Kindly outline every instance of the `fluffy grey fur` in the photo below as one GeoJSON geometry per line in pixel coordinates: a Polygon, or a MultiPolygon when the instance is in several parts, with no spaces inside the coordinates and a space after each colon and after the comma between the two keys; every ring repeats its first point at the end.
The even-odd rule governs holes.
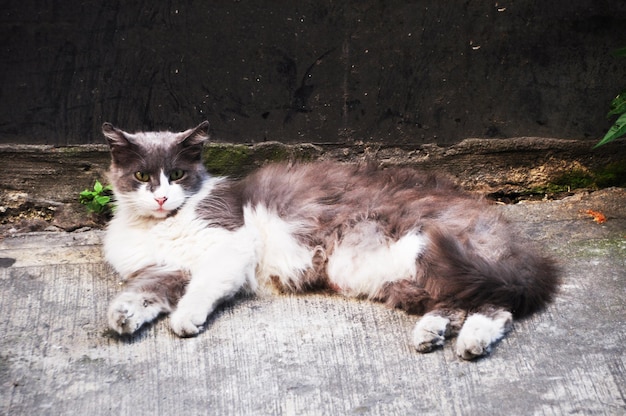
{"type": "MultiPolygon", "coordinates": [[[[102,128],[112,149],[111,179],[119,201],[130,206],[139,189],[149,193],[161,188],[163,177],[183,191],[185,201],[190,200],[212,180],[213,186],[194,206],[195,216],[204,229],[221,229],[231,233],[253,226],[247,213],[262,208],[291,228],[296,244],[311,253],[307,268],[288,276],[272,275],[270,280],[282,290],[299,291],[322,288],[349,294],[329,269],[329,262],[343,249],[371,253],[399,242],[403,237],[412,236],[426,242],[423,250],[415,250],[414,273],[382,280],[370,291],[357,294],[425,317],[414,333],[416,348],[424,353],[443,344],[443,340],[460,332],[467,316],[477,315],[472,324],[479,325],[483,317],[497,323],[496,333],[475,341],[462,334],[463,348],[457,351],[462,358],[469,359],[485,354],[511,326],[511,316],[524,317],[540,310],[553,299],[560,281],[554,261],[529,247],[498,209],[482,198],[464,191],[445,177],[408,168],[379,169],[369,164],[355,165],[332,163],[270,164],[241,180],[210,177],[201,163],[202,144],[207,138],[207,122],[183,133],[126,133],[106,123],[102,128]],[[137,179],[137,172],[145,173],[150,180],[143,183],[137,179]]],[[[145,264],[126,277],[130,283],[121,296],[139,296],[154,309],[139,320],[128,317],[131,302],[139,309],[140,300],[117,302],[110,310],[111,325],[121,333],[131,333],[160,313],[173,311],[179,298],[185,296],[187,284],[196,278],[185,269],[173,270],[158,264],[145,264]]],[[[155,224],[177,215],[188,203],[183,203],[162,216],[145,215],[147,224],[155,224]]],[[[219,298],[224,298],[245,287],[240,285],[219,298]]],[[[361,260],[356,256],[352,267],[357,271],[361,260]]],[[[195,335],[192,325],[192,332],[180,331],[180,335],[195,335]]],[[[272,229],[264,231],[272,238],[272,229]]]]}

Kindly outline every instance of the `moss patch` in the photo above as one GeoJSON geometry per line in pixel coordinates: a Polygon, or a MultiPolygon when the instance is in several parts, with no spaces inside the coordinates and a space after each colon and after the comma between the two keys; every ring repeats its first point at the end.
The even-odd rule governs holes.
{"type": "Polygon", "coordinates": [[[565,172],[554,178],[544,186],[532,188],[528,191],[532,193],[557,194],[578,189],[599,189],[614,186],[618,186],[622,187],[626,186],[626,159],[620,161],[611,163],[594,170],[575,169],[565,172]]]}
{"type": "Polygon", "coordinates": [[[212,174],[239,177],[244,175],[259,167],[271,162],[294,161],[311,161],[319,158],[322,150],[312,145],[300,144],[302,145],[287,145],[277,142],[268,142],[252,145],[254,146],[226,144],[211,144],[205,147],[203,154],[203,161],[208,171],[212,174]]]}
{"type": "Polygon", "coordinates": [[[290,159],[292,155],[287,147],[283,144],[275,142],[269,143],[263,143],[255,146],[255,159],[262,163],[277,162],[288,160],[290,159]]]}
{"type": "Polygon", "coordinates": [[[564,173],[554,179],[546,185],[546,191],[551,192],[555,192],[585,188],[588,189],[596,189],[614,186],[622,187],[626,186],[626,160],[621,160],[600,167],[594,170],[574,169],[564,173]]]}
{"type": "Polygon", "coordinates": [[[597,186],[601,188],[615,186],[626,187],[626,160],[619,161],[609,164],[600,169],[595,172],[595,178],[597,186]]]}
{"type": "Polygon", "coordinates": [[[212,144],[205,147],[203,153],[203,162],[209,172],[216,175],[239,175],[244,173],[249,170],[252,158],[252,151],[249,146],[243,145],[212,144]]]}
{"type": "Polygon", "coordinates": [[[586,188],[597,188],[597,187],[594,175],[590,172],[580,169],[575,169],[561,174],[546,185],[546,188],[551,191],[555,192],[586,188]]]}
{"type": "Polygon", "coordinates": [[[605,257],[608,258],[616,259],[620,258],[626,261],[626,239],[621,236],[612,236],[611,238],[595,240],[596,239],[573,242],[564,246],[561,254],[565,257],[570,257],[574,256],[586,260],[605,257]]]}
{"type": "Polygon", "coordinates": [[[558,199],[570,195],[577,190],[596,190],[615,186],[618,187],[626,187],[626,160],[619,161],[610,163],[595,169],[589,169],[582,165],[565,171],[562,170],[551,178],[536,186],[529,186],[510,192],[502,191],[489,194],[488,196],[495,200],[506,203],[514,203],[525,200],[558,199]]]}

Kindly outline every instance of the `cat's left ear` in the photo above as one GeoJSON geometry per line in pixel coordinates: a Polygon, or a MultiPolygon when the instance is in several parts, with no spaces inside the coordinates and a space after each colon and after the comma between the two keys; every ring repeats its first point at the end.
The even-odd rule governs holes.
{"type": "Polygon", "coordinates": [[[194,128],[181,133],[179,137],[179,143],[186,147],[193,146],[202,146],[204,142],[209,139],[209,126],[210,126],[208,121],[204,121],[200,124],[194,128]]]}

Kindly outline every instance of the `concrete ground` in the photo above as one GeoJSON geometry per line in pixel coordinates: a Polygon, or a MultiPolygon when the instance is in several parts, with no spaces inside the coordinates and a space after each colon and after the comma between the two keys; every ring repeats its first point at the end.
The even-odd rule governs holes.
{"type": "Polygon", "coordinates": [[[441,350],[423,356],[412,349],[409,335],[416,318],[371,302],[320,295],[288,296],[240,299],[224,306],[210,318],[206,331],[191,339],[179,339],[171,333],[166,317],[131,339],[120,339],[108,331],[105,318],[108,303],[118,290],[116,275],[104,264],[100,252],[101,231],[36,233],[7,235],[0,241],[0,409],[2,415],[286,415],[474,415],[485,414],[532,415],[590,414],[599,415],[626,415],[626,189],[609,189],[557,201],[501,206],[523,231],[560,260],[564,271],[564,284],[556,302],[541,314],[515,324],[515,328],[488,357],[471,363],[458,360],[449,344],[441,350]],[[606,214],[607,222],[598,225],[585,212],[588,208],[606,214]]]}

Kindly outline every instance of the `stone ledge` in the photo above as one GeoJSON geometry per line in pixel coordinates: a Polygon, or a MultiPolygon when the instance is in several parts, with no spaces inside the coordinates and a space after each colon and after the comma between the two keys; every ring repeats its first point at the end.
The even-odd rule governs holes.
{"type": "MultiPolygon", "coordinates": [[[[205,146],[204,159],[210,173],[241,176],[266,163],[285,160],[296,161],[335,160],[348,163],[370,161],[383,167],[398,165],[438,171],[454,176],[464,188],[490,195],[538,195],[606,186],[624,186],[626,182],[626,141],[618,141],[594,150],[588,141],[530,137],[511,139],[467,139],[457,144],[446,147],[436,145],[390,146],[378,143],[356,143],[348,145],[322,144],[286,144],[271,142],[247,145],[222,143],[210,143],[205,146]],[[610,176],[604,183],[597,184],[596,178],[610,176]]],[[[69,231],[84,227],[101,227],[101,223],[89,216],[77,200],[79,191],[92,187],[95,180],[105,181],[110,158],[107,145],[88,145],[61,147],[42,145],[0,145],[0,156],[4,162],[0,179],[0,233],[11,229],[26,230],[37,230],[54,227],[69,231]]]]}

